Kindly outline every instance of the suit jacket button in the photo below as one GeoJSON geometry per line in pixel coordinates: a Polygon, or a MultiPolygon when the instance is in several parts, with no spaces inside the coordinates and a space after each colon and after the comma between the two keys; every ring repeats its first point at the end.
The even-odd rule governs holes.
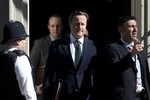
{"type": "Polygon", "coordinates": [[[80,92],[80,90],[76,88],[75,91],[76,92],[80,92]]]}

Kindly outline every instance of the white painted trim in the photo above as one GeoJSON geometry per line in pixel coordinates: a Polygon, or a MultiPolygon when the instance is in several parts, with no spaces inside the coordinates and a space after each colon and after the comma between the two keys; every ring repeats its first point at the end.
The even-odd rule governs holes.
{"type": "Polygon", "coordinates": [[[139,37],[144,45],[145,49],[146,48],[148,56],[149,68],[150,66],[150,45],[149,47],[150,43],[150,12],[149,14],[150,10],[150,0],[131,0],[131,15],[132,15],[137,17],[137,21],[139,33],[138,37],[139,37]]]}
{"type": "MultiPolygon", "coordinates": [[[[29,34],[29,0],[18,0],[20,1],[16,0],[9,0],[9,20],[17,20],[23,23],[24,26],[26,30],[27,34],[29,34]]],[[[29,56],[29,46],[30,42],[29,44],[29,38],[27,38],[27,47],[26,52],[29,56]]]]}

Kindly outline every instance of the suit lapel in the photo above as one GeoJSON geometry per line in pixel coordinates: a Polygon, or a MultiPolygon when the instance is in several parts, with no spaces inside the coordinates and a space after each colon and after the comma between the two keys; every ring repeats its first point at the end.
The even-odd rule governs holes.
{"type": "Polygon", "coordinates": [[[118,48],[124,56],[125,55],[128,53],[129,53],[125,46],[124,45],[121,40],[118,42],[118,48]]]}
{"type": "MultiPolygon", "coordinates": [[[[122,42],[121,39],[117,44],[119,49],[122,56],[126,56],[129,52],[125,46],[122,42]]],[[[135,67],[137,66],[133,65],[132,68],[133,73],[134,71],[135,78],[136,76],[136,71],[135,67]]]]}
{"type": "MultiPolygon", "coordinates": [[[[88,39],[84,38],[84,41],[82,55],[80,61],[77,68],[76,69],[77,70],[79,70],[81,65],[85,63],[88,55],[88,51],[90,46],[88,42],[88,39]]],[[[75,70],[74,64],[71,53],[70,48],[70,39],[68,38],[64,43],[62,46],[62,48],[64,51],[64,52],[68,58],[68,59],[73,66],[73,67],[75,70]]]]}
{"type": "MultiPolygon", "coordinates": [[[[83,65],[84,66],[83,64],[86,63],[88,56],[89,51],[90,49],[89,48],[90,46],[88,42],[88,39],[84,38],[83,48],[82,53],[82,55],[79,63],[78,66],[77,70],[80,70],[81,67],[79,67],[83,65]]],[[[82,68],[83,68],[83,67],[82,66],[82,68]]]]}
{"type": "MultiPolygon", "coordinates": [[[[74,63],[72,59],[72,57],[70,49],[70,39],[68,38],[64,43],[62,46],[62,50],[63,49],[66,56],[72,65],[74,66],[74,63]]],[[[74,68],[75,68],[76,67],[74,67],[74,68]]]]}
{"type": "Polygon", "coordinates": [[[80,61],[80,64],[86,61],[86,60],[88,53],[88,49],[89,51],[88,47],[88,43],[87,39],[84,39],[83,49],[82,54],[82,59],[81,60],[83,61],[80,61]]]}

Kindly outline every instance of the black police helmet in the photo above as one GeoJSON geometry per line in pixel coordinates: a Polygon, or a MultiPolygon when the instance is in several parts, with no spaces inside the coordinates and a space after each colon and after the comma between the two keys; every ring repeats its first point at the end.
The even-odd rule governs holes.
{"type": "Polygon", "coordinates": [[[24,38],[29,37],[29,34],[28,36],[23,25],[21,22],[13,20],[11,20],[4,26],[3,33],[3,41],[2,39],[1,44],[5,44],[19,40],[26,39],[24,38]]]}

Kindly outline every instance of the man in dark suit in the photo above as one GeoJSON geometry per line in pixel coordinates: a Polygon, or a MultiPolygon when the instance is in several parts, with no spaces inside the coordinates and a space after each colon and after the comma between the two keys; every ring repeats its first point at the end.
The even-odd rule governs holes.
{"type": "Polygon", "coordinates": [[[82,11],[73,11],[70,16],[69,19],[69,24],[71,31],[69,37],[54,42],[50,45],[49,54],[47,62],[45,69],[45,72],[43,84],[43,100],[47,100],[53,96],[52,92],[51,94],[52,88],[52,84],[53,80],[63,79],[63,84],[60,93],[59,100],[88,100],[91,90],[92,86],[91,82],[92,76],[92,68],[88,67],[91,62],[92,58],[97,55],[97,51],[96,47],[97,47],[95,43],[86,37],[84,36],[87,31],[86,27],[88,22],[89,18],[88,14],[82,11]],[[79,43],[80,51],[80,59],[78,63],[76,63],[76,50],[76,41],[80,42],[79,43]]]}
{"type": "Polygon", "coordinates": [[[61,34],[63,27],[62,20],[60,16],[56,14],[51,15],[48,19],[48,23],[47,26],[48,27],[49,33],[48,35],[44,36],[41,38],[34,41],[34,45],[33,45],[30,55],[31,61],[34,66],[35,75],[35,79],[36,91],[38,95],[38,100],[42,100],[40,99],[39,99],[41,96],[42,92],[41,88],[42,90],[42,83],[44,74],[44,70],[46,62],[48,56],[48,52],[49,46],[51,43],[53,41],[61,38],[61,34]]]}
{"type": "Polygon", "coordinates": [[[118,33],[119,31],[121,37],[120,40],[115,43],[108,44],[108,46],[106,46],[105,53],[105,55],[106,59],[105,59],[107,67],[107,76],[106,80],[107,84],[107,93],[106,91],[107,99],[105,100],[150,100],[150,89],[149,70],[148,66],[147,55],[145,51],[144,52],[144,47],[142,43],[137,39],[138,31],[136,20],[136,18],[132,16],[125,16],[127,17],[120,18],[118,21],[118,33]]]}

